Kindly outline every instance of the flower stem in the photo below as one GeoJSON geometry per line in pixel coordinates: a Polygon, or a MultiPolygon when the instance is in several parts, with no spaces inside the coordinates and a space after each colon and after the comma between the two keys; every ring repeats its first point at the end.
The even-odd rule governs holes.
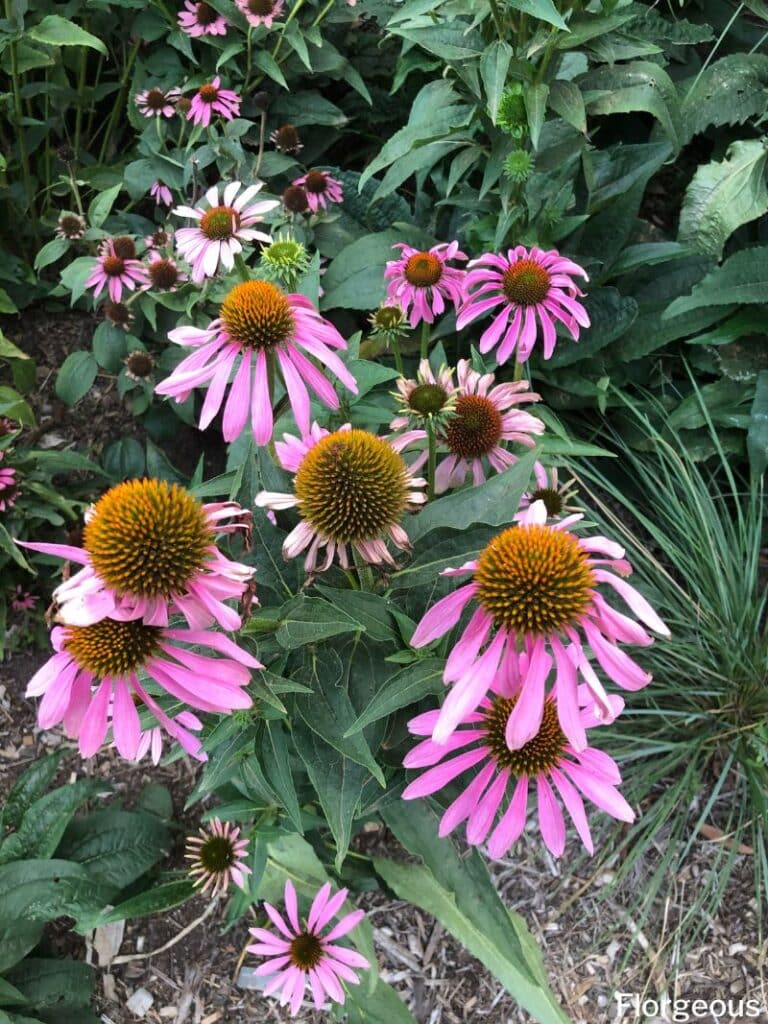
{"type": "Polygon", "coordinates": [[[514,367],[513,377],[513,381],[516,382],[522,379],[523,373],[524,364],[521,362],[516,360],[514,367]]]}
{"type": "Polygon", "coordinates": [[[391,343],[391,346],[395,363],[395,367],[400,376],[404,378],[404,369],[399,339],[393,336],[391,343]]]}
{"type": "Polygon", "coordinates": [[[437,452],[435,426],[432,417],[428,417],[426,421],[428,442],[428,451],[427,494],[428,500],[432,500],[435,495],[436,457],[437,452]]]}
{"type": "Polygon", "coordinates": [[[421,326],[420,358],[424,359],[428,358],[430,334],[430,329],[431,325],[424,319],[421,326]]]}
{"type": "Polygon", "coordinates": [[[356,548],[352,547],[352,552],[360,583],[360,590],[371,592],[374,590],[374,584],[375,580],[372,568],[359,553],[356,548]]]}
{"type": "Polygon", "coordinates": [[[235,257],[235,265],[242,281],[250,281],[250,272],[241,254],[237,254],[235,257]]]}
{"type": "Polygon", "coordinates": [[[498,36],[501,41],[505,41],[505,32],[504,30],[500,11],[496,0],[489,0],[491,12],[498,36]]]}

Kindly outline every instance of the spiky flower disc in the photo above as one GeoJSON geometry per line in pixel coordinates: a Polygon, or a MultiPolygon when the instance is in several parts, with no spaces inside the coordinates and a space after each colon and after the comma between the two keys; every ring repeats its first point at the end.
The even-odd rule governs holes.
{"type": "Polygon", "coordinates": [[[163,631],[137,620],[123,622],[107,618],[91,626],[65,628],[63,648],[70,654],[80,669],[91,673],[96,679],[125,676],[143,666],[148,659],[159,652],[158,641],[163,631]]]}
{"type": "Polygon", "coordinates": [[[596,580],[590,567],[587,552],[579,545],[578,538],[564,530],[554,530],[544,525],[526,524],[509,528],[491,540],[479,557],[475,575],[478,602],[493,616],[496,625],[534,636],[547,636],[579,621],[591,604],[596,580]]]}
{"type": "Polygon", "coordinates": [[[559,725],[556,704],[552,701],[545,702],[543,718],[537,734],[517,750],[511,750],[506,741],[506,732],[509,719],[519,697],[502,697],[498,696],[492,702],[484,717],[482,728],[485,734],[485,741],[498,767],[509,771],[518,778],[524,776],[535,778],[548,772],[560,762],[568,741],[559,725]]]}
{"type": "Polygon", "coordinates": [[[203,569],[212,537],[202,504],[185,489],[161,480],[146,479],[128,481],[110,489],[97,503],[85,528],[84,546],[98,575],[118,594],[132,594],[149,597],[183,592],[188,581],[203,569]]]}
{"type": "Polygon", "coordinates": [[[280,288],[268,281],[250,280],[238,284],[226,295],[220,310],[220,320],[229,338],[240,345],[256,350],[269,350],[290,338],[295,333],[295,321],[288,300],[280,288]]]}
{"type": "Polygon", "coordinates": [[[498,443],[502,435],[502,415],[494,403],[487,397],[475,394],[464,394],[456,399],[455,414],[448,423],[445,430],[445,440],[452,453],[464,459],[479,458],[491,452],[498,443]]]}
{"type": "Polygon", "coordinates": [[[188,837],[186,847],[185,858],[191,862],[190,875],[194,880],[194,884],[204,894],[211,887],[211,897],[215,897],[219,892],[225,891],[231,881],[241,889],[246,887],[245,876],[251,874],[251,870],[245,862],[248,852],[248,839],[240,838],[240,828],[234,827],[230,822],[223,823],[217,818],[213,818],[209,824],[208,830],[200,828],[197,835],[188,837]]]}
{"type": "Polygon", "coordinates": [[[385,441],[366,431],[355,429],[331,433],[311,449],[303,460],[296,477],[295,492],[301,504],[302,515],[311,526],[336,542],[345,543],[378,539],[400,520],[408,503],[409,478],[407,468],[401,456],[385,441]]]}

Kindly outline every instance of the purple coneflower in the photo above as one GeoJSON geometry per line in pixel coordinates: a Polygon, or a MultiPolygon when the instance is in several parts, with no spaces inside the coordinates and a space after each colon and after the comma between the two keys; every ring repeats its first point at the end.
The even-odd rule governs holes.
{"type": "Polygon", "coordinates": [[[534,475],[536,487],[524,493],[520,501],[517,512],[514,517],[515,521],[521,521],[524,517],[526,511],[533,502],[538,500],[543,502],[547,511],[548,518],[555,519],[570,513],[579,513],[579,506],[569,504],[576,493],[576,484],[572,479],[560,484],[558,471],[556,467],[546,467],[537,460],[534,465],[534,475]]]}
{"type": "Polygon", "coordinates": [[[284,0],[235,0],[236,5],[246,18],[249,24],[254,27],[258,27],[263,24],[267,29],[271,28],[274,20],[279,19],[284,6],[284,0]]]}
{"type": "MultiPolygon", "coordinates": [[[[566,825],[557,794],[566,808],[588,853],[593,854],[594,848],[581,794],[612,816],[628,823],[634,820],[634,812],[616,788],[621,780],[618,765],[605,753],[587,745],[577,752],[561,730],[554,698],[547,697],[540,726],[521,748],[511,749],[506,741],[507,726],[527,680],[527,655],[523,652],[518,659],[509,658],[490,682],[490,693],[482,698],[476,710],[465,713],[448,743],[439,745],[427,737],[409,752],[404,761],[405,768],[427,769],[404,790],[402,798],[409,800],[432,795],[468,772],[468,784],[444,812],[438,832],[442,838],[466,821],[466,840],[475,846],[489,837],[488,852],[493,859],[503,856],[523,832],[526,823],[529,789],[535,786],[541,837],[553,856],[560,857],[565,848],[566,825]],[[507,806],[499,820],[502,803],[507,806]]],[[[413,735],[431,737],[441,711],[433,709],[412,719],[407,727],[413,735]]],[[[603,724],[593,713],[593,706],[581,707],[581,699],[590,701],[586,686],[579,687],[577,712],[584,730],[603,724]]],[[[625,704],[620,697],[609,697],[615,719],[625,704]]]]}
{"type": "Polygon", "coordinates": [[[71,241],[79,240],[84,236],[87,226],[85,219],[80,215],[68,212],[62,212],[58,217],[55,233],[57,237],[71,241]]]}
{"type": "Polygon", "coordinates": [[[175,104],[179,99],[181,94],[179,88],[172,88],[168,90],[164,90],[158,87],[154,87],[136,94],[135,103],[140,113],[147,118],[159,116],[170,118],[174,116],[176,112],[175,104]]]}
{"type": "Polygon", "coordinates": [[[148,284],[147,270],[138,259],[120,255],[116,247],[115,240],[107,240],[102,246],[94,267],[85,284],[87,288],[94,287],[94,297],[98,297],[106,285],[110,299],[115,303],[120,303],[124,288],[132,292],[137,286],[144,286],[148,284]]]}
{"type": "Polygon", "coordinates": [[[561,321],[575,341],[579,339],[580,327],[589,327],[590,319],[584,307],[576,300],[584,295],[574,282],[573,276],[589,279],[583,268],[559,254],[558,250],[545,251],[517,246],[504,256],[487,253],[469,263],[465,284],[467,296],[457,316],[457,330],[462,328],[496,307],[502,307],[480,338],[479,349],[483,354],[497,346],[496,359],[499,364],[506,362],[514,352],[518,363],[524,363],[529,358],[537,338],[537,317],[542,333],[544,359],[550,359],[556,344],[555,321],[561,321]]]}
{"type": "Polygon", "coordinates": [[[251,279],[236,285],[224,299],[217,318],[205,329],[183,327],[169,332],[170,341],[196,350],[176,367],[170,376],[156,388],[157,393],[173,396],[178,401],[184,401],[196,386],[209,384],[199,423],[200,429],[205,429],[221,408],[231,373],[236,370],[225,405],[222,430],[225,440],[232,441],[239,435],[249,418],[256,444],[265,445],[272,438],[273,418],[268,379],[270,362],[280,370],[297,425],[302,432],[308,431],[310,416],[309,387],[328,408],[339,409],[339,399],[330,381],[307,356],[314,357],[353,393],[357,391],[355,380],[334,350],[346,350],[346,342],[331,324],[319,315],[312,304],[302,295],[285,293],[275,283],[251,279]]]}
{"type": "Polygon", "coordinates": [[[278,933],[262,928],[248,929],[258,943],[248,947],[248,952],[268,959],[256,969],[255,974],[269,977],[264,989],[265,997],[279,991],[281,1005],[289,1004],[292,1017],[297,1015],[309,984],[315,1008],[321,1010],[325,1008],[327,999],[340,1004],[345,1003],[345,994],[341,981],[358,985],[359,979],[355,971],[370,968],[369,962],[357,952],[335,941],[352,931],[365,916],[363,910],[355,910],[344,915],[329,931],[325,931],[348,897],[348,890],[344,888],[331,897],[331,885],[325,883],[314,897],[305,924],[300,921],[296,891],[290,880],[286,880],[284,894],[287,922],[276,908],[265,902],[263,907],[278,933]]]}
{"type": "Polygon", "coordinates": [[[157,205],[171,206],[173,201],[171,190],[163,181],[157,179],[150,188],[150,196],[154,197],[157,205]]]}
{"type": "Polygon", "coordinates": [[[176,233],[176,245],[181,256],[192,266],[192,281],[199,285],[204,278],[215,276],[220,263],[227,271],[233,269],[235,256],[242,251],[242,243],[258,240],[267,243],[272,240],[269,235],[252,227],[262,220],[262,216],[280,204],[276,199],[251,202],[264,185],[260,182],[248,187],[239,195],[242,184],[236,181],[230,183],[224,188],[220,200],[218,187],[214,186],[205,193],[206,207],[179,206],[172,211],[174,215],[198,220],[198,226],[178,229],[176,233]]]}
{"type": "MultiPolygon", "coordinates": [[[[453,369],[443,366],[436,376],[427,359],[421,359],[415,379],[398,378],[396,382],[397,393],[393,393],[400,408],[400,412],[390,423],[390,428],[394,431],[404,431],[413,426],[422,427],[428,420],[438,425],[448,422],[450,415],[454,412],[459,391],[453,380],[453,369]]],[[[383,307],[389,309],[395,307],[383,307]]]]}
{"type": "Polygon", "coordinates": [[[18,613],[35,610],[35,609],[40,598],[32,595],[28,592],[24,591],[21,585],[17,585],[14,595],[11,600],[11,606],[12,610],[18,613]]]}
{"type": "Polygon", "coordinates": [[[87,513],[83,548],[66,545],[25,542],[25,547],[80,563],[85,567],[58,586],[53,595],[62,622],[85,627],[107,617],[123,620],[143,619],[148,626],[168,626],[169,609],[184,615],[192,629],[206,628],[215,620],[226,630],[239,630],[242,617],[224,601],[242,598],[255,571],[251,567],[225,558],[215,545],[216,534],[247,530],[249,514],[232,501],[204,504],[181,486],[153,479],[130,480],[109,489],[87,513]]]}
{"type": "Polygon", "coordinates": [[[401,258],[387,262],[384,278],[388,279],[387,296],[401,306],[407,314],[410,308],[410,325],[415,328],[421,322],[433,323],[436,317],[446,310],[446,299],[457,306],[464,300],[465,271],[448,265],[448,260],[468,258],[459,249],[457,241],[435,245],[427,251],[420,251],[404,243],[398,243],[392,247],[401,249],[401,258]]]}
{"type": "Polygon", "coordinates": [[[187,837],[185,858],[192,863],[189,873],[195,880],[194,884],[204,894],[211,887],[210,897],[214,898],[233,883],[243,891],[246,887],[246,876],[252,873],[245,861],[248,855],[248,840],[240,837],[240,828],[228,823],[222,823],[219,818],[212,818],[207,829],[200,827],[197,835],[187,837]]]}
{"type": "MultiPolygon", "coordinates": [[[[16,497],[18,496],[19,491],[16,468],[6,466],[0,466],[0,512],[5,512],[10,510],[14,506],[16,497]]],[[[6,452],[0,449],[0,461],[5,458],[6,452]]]]}
{"type": "Polygon", "coordinates": [[[176,291],[177,287],[189,280],[188,275],[180,270],[176,262],[170,257],[164,256],[152,248],[149,253],[149,263],[147,267],[149,282],[147,287],[160,291],[171,292],[176,291]]]}
{"type": "Polygon", "coordinates": [[[310,432],[299,438],[286,434],[275,446],[280,466],[294,474],[294,493],[262,492],[256,496],[256,506],[276,510],[297,507],[302,519],[286,538],[283,547],[284,558],[293,558],[307,550],[304,565],[308,572],[328,570],[336,553],[343,568],[350,568],[349,547],[355,550],[367,563],[396,565],[387,545],[389,539],[401,550],[410,550],[409,539],[401,524],[403,516],[425,502],[425,479],[413,477],[400,453],[414,438],[408,433],[386,440],[364,430],[354,429],[348,424],[331,433],[314,423],[310,432]],[[326,553],[321,563],[320,552],[323,547],[326,553]]]}
{"type": "Polygon", "coordinates": [[[312,213],[317,213],[320,208],[327,209],[328,203],[339,204],[343,202],[343,188],[341,183],[328,172],[320,170],[311,170],[306,174],[296,179],[292,183],[293,188],[303,188],[305,192],[308,206],[312,213]]]}
{"type": "Polygon", "coordinates": [[[228,20],[204,0],[197,2],[190,0],[184,0],[185,10],[180,11],[178,15],[178,24],[185,33],[192,37],[200,37],[206,35],[226,35],[228,24],[228,20]]]}
{"type": "Polygon", "coordinates": [[[521,643],[528,653],[528,670],[521,694],[506,726],[506,741],[511,749],[518,749],[536,735],[543,721],[546,683],[554,655],[558,722],[575,750],[583,750],[587,743],[577,703],[577,672],[581,673],[603,717],[612,714],[609,699],[583,648],[590,648],[607,676],[624,689],[637,690],[647,685],[652,678],[619,647],[619,641],[646,646],[654,641],[639,623],[612,608],[597,589],[600,582],[615,590],[641,622],[660,635],[669,636],[669,630],[644,597],[622,578],[632,572],[622,547],[605,537],[580,538],[568,529],[584,517],[576,514],[548,525],[544,501],[533,502],[518,525],[506,529],[491,540],[477,558],[456,569],[445,569],[440,575],[472,575],[472,580],[435,604],[420,621],[411,640],[413,647],[423,647],[453,629],[469,604],[474,606],[472,617],[447,659],[443,679],[453,684],[437,718],[433,738],[439,745],[447,742],[460,722],[477,707],[487,689],[487,680],[507,658],[515,659],[521,643]]]}
{"type": "Polygon", "coordinates": [[[239,115],[241,100],[234,91],[221,88],[221,81],[219,76],[215,76],[211,82],[201,85],[191,100],[191,105],[186,117],[196,125],[208,126],[214,113],[219,114],[224,120],[231,120],[239,115]]]}

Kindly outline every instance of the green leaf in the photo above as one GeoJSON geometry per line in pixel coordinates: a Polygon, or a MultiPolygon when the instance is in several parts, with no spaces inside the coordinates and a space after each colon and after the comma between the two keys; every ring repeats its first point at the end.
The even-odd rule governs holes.
{"type": "Polygon", "coordinates": [[[507,525],[511,522],[520,500],[529,482],[536,456],[534,452],[527,452],[509,469],[491,478],[479,486],[470,486],[429,503],[425,509],[407,525],[410,539],[414,543],[432,531],[442,527],[448,527],[455,530],[464,529],[476,523],[483,523],[496,526],[507,525]]]}
{"type": "Polygon", "coordinates": [[[417,1024],[416,1020],[405,1005],[400,997],[391,986],[379,978],[373,992],[369,992],[360,986],[351,986],[347,992],[347,999],[344,1005],[346,1024],[417,1024]]]}
{"type": "Polygon", "coordinates": [[[161,913],[174,908],[186,902],[194,896],[197,892],[190,877],[161,883],[122,902],[112,909],[100,915],[94,927],[113,922],[137,918],[161,913]]]}
{"type": "Polygon", "coordinates": [[[4,978],[0,976],[0,1006],[22,1006],[29,1003],[29,1000],[13,985],[4,978]]]}
{"type": "Polygon", "coordinates": [[[662,67],[650,62],[637,61],[627,64],[606,66],[596,69],[583,78],[580,83],[583,92],[590,92],[584,99],[591,113],[597,115],[645,111],[651,114],[657,119],[676,151],[681,147],[682,125],[680,103],[674,84],[662,67]]]}
{"type": "Polygon", "coordinates": [[[734,53],[714,62],[692,81],[682,83],[680,88],[684,98],[681,109],[684,126],[683,143],[712,125],[742,124],[750,118],[764,115],[768,88],[768,56],[761,53],[734,53]]]}
{"type": "Polygon", "coordinates": [[[743,140],[732,143],[723,161],[700,166],[687,188],[680,216],[678,240],[693,250],[719,258],[728,239],[737,228],[756,219],[768,211],[768,188],[766,184],[766,163],[768,159],[768,149],[762,140],[743,140]]]}
{"type": "Polygon", "coordinates": [[[0,385],[0,414],[19,421],[27,426],[35,426],[35,419],[31,408],[18,392],[12,388],[0,385]]]}
{"type": "Polygon", "coordinates": [[[69,826],[59,848],[59,854],[85,867],[92,878],[103,885],[119,890],[132,883],[164,856],[170,847],[170,833],[165,824],[153,815],[115,809],[104,809],[78,819],[69,826]]]}
{"type": "Polygon", "coordinates": [[[638,304],[634,298],[622,295],[616,288],[598,288],[591,291],[585,301],[585,306],[590,314],[591,326],[578,343],[571,344],[565,341],[560,343],[548,363],[548,368],[555,369],[573,364],[596,355],[626,332],[638,316],[638,304]]]}
{"type": "Polygon", "coordinates": [[[341,590],[317,583],[314,587],[332,604],[358,623],[372,640],[382,642],[395,639],[391,610],[392,602],[379,594],[361,591],[341,590]]]}
{"type": "Polygon", "coordinates": [[[98,365],[91,351],[78,351],[69,354],[60,368],[56,381],[55,388],[57,396],[69,406],[73,406],[88,393],[94,382],[98,371],[98,365]]]}
{"type": "Polygon", "coordinates": [[[488,111],[494,125],[496,122],[496,116],[500,99],[505,87],[510,62],[513,56],[513,49],[505,40],[496,40],[483,51],[480,63],[480,71],[488,102],[488,111]]]}
{"type": "Polygon", "coordinates": [[[34,266],[34,270],[40,270],[56,262],[69,251],[71,243],[65,238],[55,237],[43,246],[37,253],[35,257],[34,266]]]}
{"type": "MultiPolygon", "coordinates": [[[[40,921],[26,921],[18,919],[0,921],[0,972],[4,972],[24,958],[38,943],[44,928],[44,923],[40,921]]],[[[0,1024],[2,1024],[2,1019],[0,1015],[0,1024]]]]}
{"type": "Polygon", "coordinates": [[[289,650],[345,633],[358,631],[363,628],[360,624],[322,599],[307,597],[301,593],[287,603],[278,611],[280,624],[275,636],[280,645],[289,650]]]}
{"type": "Polygon", "coordinates": [[[762,370],[758,376],[755,394],[750,412],[750,423],[747,434],[747,447],[750,463],[751,472],[756,476],[761,476],[768,468],[768,370],[762,370]]]}
{"type": "Polygon", "coordinates": [[[29,859],[0,866],[0,921],[17,920],[44,922],[62,916],[78,917],[82,912],[100,909],[108,900],[109,890],[95,881],[82,865],[59,859],[29,859]]]}
{"type": "Polygon", "coordinates": [[[58,15],[49,14],[39,24],[27,30],[27,36],[39,42],[54,46],[85,46],[96,50],[105,56],[109,53],[103,41],[72,22],[58,15]]]}
{"type": "Polygon", "coordinates": [[[573,82],[562,80],[555,80],[550,85],[548,103],[552,110],[567,122],[581,132],[586,134],[587,128],[586,111],[583,97],[580,88],[573,82]]]}
{"type": "MultiPolygon", "coordinates": [[[[449,63],[469,61],[479,56],[482,51],[482,38],[477,31],[469,31],[464,23],[457,21],[452,24],[443,23],[435,24],[431,23],[420,25],[411,25],[407,27],[390,27],[391,33],[418,45],[423,49],[449,63]]],[[[538,0],[545,4],[548,0],[538,0]]],[[[435,109],[435,114],[439,115],[439,110],[435,109]]]]}
{"type": "Polygon", "coordinates": [[[475,850],[458,852],[452,839],[438,837],[439,815],[430,803],[398,801],[383,810],[384,820],[407,850],[423,859],[423,866],[374,858],[376,870],[401,898],[409,900],[433,915],[475,956],[486,966],[529,1013],[541,1024],[568,1024],[568,1020],[548,986],[540,951],[524,920],[503,906],[481,857],[475,850]]]}
{"type": "Polygon", "coordinates": [[[547,99],[549,92],[549,86],[543,83],[532,85],[525,85],[524,90],[524,97],[528,124],[532,146],[537,151],[540,136],[546,114],[547,99]]]}
{"type": "Polygon", "coordinates": [[[299,833],[304,831],[299,803],[293,778],[288,741],[281,722],[267,721],[265,725],[266,740],[261,750],[264,761],[264,770],[281,804],[299,833]]]}
{"type": "Polygon", "coordinates": [[[18,828],[27,810],[35,800],[45,792],[55,776],[62,756],[59,752],[36,759],[32,764],[19,778],[11,789],[0,815],[0,824],[9,830],[18,828]]]}
{"type": "Polygon", "coordinates": [[[508,0],[508,6],[554,26],[565,31],[569,31],[568,26],[559,13],[552,0],[508,0]]]}
{"type": "Polygon", "coordinates": [[[740,250],[718,267],[713,270],[694,288],[690,295],[682,296],[671,303],[663,315],[663,320],[707,306],[724,306],[732,304],[768,303],[768,246],[740,250]]]}
{"type": "Polygon", "coordinates": [[[96,264],[94,257],[84,256],[76,259],[61,272],[61,281],[64,286],[71,294],[71,306],[85,294],[85,284],[96,264]]]}
{"type": "Polygon", "coordinates": [[[109,790],[107,783],[89,779],[81,779],[69,785],[61,787],[40,797],[26,810],[17,831],[8,836],[0,847],[0,864],[32,857],[49,858],[53,856],[68,824],[79,807],[94,795],[109,790]]]}
{"type": "Polygon", "coordinates": [[[38,1011],[53,1008],[59,1010],[85,1008],[89,1005],[94,983],[94,969],[82,961],[35,958],[28,958],[9,972],[9,979],[38,1011]]]}
{"type": "Polygon", "coordinates": [[[387,680],[362,713],[348,729],[344,736],[348,737],[376,721],[431,694],[437,694],[443,691],[444,685],[442,680],[444,665],[442,660],[431,658],[424,658],[417,661],[398,672],[387,680]]]}
{"type": "Polygon", "coordinates": [[[370,778],[370,773],[358,763],[343,756],[338,751],[321,740],[319,736],[305,725],[301,718],[294,722],[294,740],[297,751],[304,764],[334,838],[336,847],[335,866],[339,871],[346,856],[351,836],[352,825],[364,787],[370,778]]]}
{"type": "Polygon", "coordinates": [[[139,441],[132,437],[124,437],[110,443],[105,449],[102,455],[102,463],[105,471],[110,478],[120,482],[129,479],[141,477],[145,469],[145,452],[139,441]]]}
{"type": "Polygon", "coordinates": [[[93,354],[99,366],[111,373],[116,373],[121,370],[127,351],[127,337],[126,332],[105,320],[97,325],[92,341],[93,354]]]}
{"type": "Polygon", "coordinates": [[[116,199],[123,187],[121,182],[97,195],[89,206],[88,219],[92,228],[100,228],[108,217],[114,203],[116,199]]]}
{"type": "Polygon", "coordinates": [[[358,309],[371,309],[384,299],[385,292],[384,270],[387,262],[395,257],[392,247],[395,242],[402,240],[400,232],[390,230],[366,235],[345,247],[332,262],[323,278],[324,293],[321,304],[323,309],[341,308],[358,309]]]}

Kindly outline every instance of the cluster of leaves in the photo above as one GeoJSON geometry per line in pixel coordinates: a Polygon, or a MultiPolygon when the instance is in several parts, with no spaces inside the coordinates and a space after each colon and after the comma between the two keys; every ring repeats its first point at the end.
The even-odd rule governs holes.
{"type": "MultiPolygon", "coordinates": [[[[0,1023],[5,1024],[96,1024],[98,1018],[88,1009],[94,982],[93,971],[85,962],[51,956],[46,924],[65,918],[73,919],[75,932],[86,934],[96,926],[105,905],[142,890],[151,880],[153,869],[171,846],[171,796],[162,786],[148,785],[139,795],[133,810],[125,810],[112,800],[108,806],[82,812],[84,805],[105,799],[112,787],[95,779],[83,779],[50,790],[61,757],[54,753],[38,760],[19,777],[4,804],[0,818],[0,1023]]],[[[189,895],[192,884],[185,880],[189,895]]]]}

